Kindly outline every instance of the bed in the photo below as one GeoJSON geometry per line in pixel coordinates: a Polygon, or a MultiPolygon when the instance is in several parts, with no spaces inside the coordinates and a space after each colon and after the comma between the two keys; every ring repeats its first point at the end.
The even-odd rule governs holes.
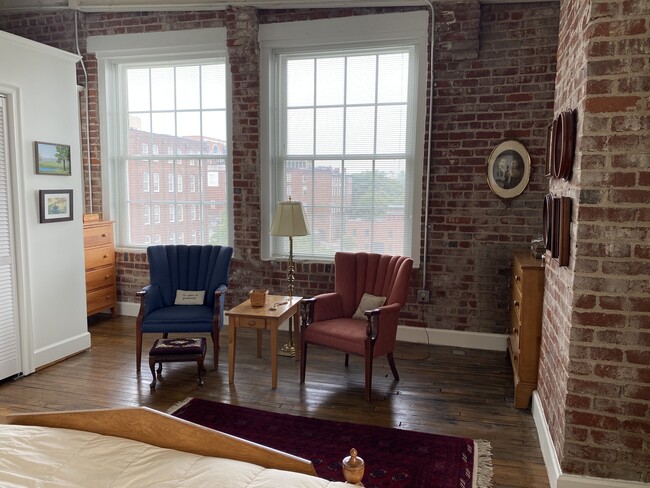
{"type": "Polygon", "coordinates": [[[130,488],[165,487],[194,488],[200,487],[247,488],[345,488],[351,485],[318,478],[310,461],[191,423],[145,407],[102,410],[18,414],[8,415],[0,425],[0,484],[3,488],[26,487],[52,488],[111,487],[130,488]]]}

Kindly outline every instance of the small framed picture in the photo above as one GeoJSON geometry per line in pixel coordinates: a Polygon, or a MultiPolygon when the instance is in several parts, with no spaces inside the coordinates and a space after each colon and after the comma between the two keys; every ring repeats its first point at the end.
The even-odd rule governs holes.
{"type": "Polygon", "coordinates": [[[71,175],[70,145],[49,143],[36,141],[34,145],[36,169],[36,174],[61,175],[67,176],[71,175]]]}
{"type": "Polygon", "coordinates": [[[54,222],[69,221],[73,220],[73,190],[39,190],[40,223],[49,223],[54,222]]]}
{"type": "Polygon", "coordinates": [[[531,163],[529,153],[521,143],[510,140],[500,144],[491,152],[487,165],[487,179],[490,189],[498,196],[503,199],[511,199],[520,195],[525,189],[529,183],[531,171],[531,163]]]}

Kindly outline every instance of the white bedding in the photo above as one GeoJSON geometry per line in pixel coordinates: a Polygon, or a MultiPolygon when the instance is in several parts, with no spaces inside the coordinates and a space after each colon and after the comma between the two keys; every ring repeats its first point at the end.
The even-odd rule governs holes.
{"type": "Polygon", "coordinates": [[[5,488],[148,488],[196,488],[200,487],[223,488],[344,488],[348,485],[303,474],[265,468],[249,463],[221,458],[213,458],[166,449],[126,439],[73,430],[40,427],[0,424],[0,487],[5,488]]]}

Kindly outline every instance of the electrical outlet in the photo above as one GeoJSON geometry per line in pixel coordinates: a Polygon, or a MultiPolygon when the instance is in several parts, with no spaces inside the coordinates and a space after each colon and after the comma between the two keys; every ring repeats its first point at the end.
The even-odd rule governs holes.
{"type": "Polygon", "coordinates": [[[423,290],[418,290],[417,295],[417,302],[420,303],[429,303],[430,297],[429,291],[425,289],[421,289],[423,290]]]}

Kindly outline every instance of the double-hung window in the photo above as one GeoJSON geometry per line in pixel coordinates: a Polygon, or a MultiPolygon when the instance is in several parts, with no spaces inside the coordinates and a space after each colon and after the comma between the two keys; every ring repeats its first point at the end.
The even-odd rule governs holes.
{"type": "MultiPolygon", "coordinates": [[[[391,24],[391,19],[365,19],[359,28],[351,27],[348,32],[368,31],[368,37],[352,39],[319,37],[318,30],[305,43],[274,40],[271,33],[265,51],[268,65],[269,121],[266,148],[268,159],[266,174],[268,185],[266,218],[270,218],[276,203],[290,198],[303,201],[311,235],[294,240],[294,254],[301,258],[331,259],[336,251],[367,251],[418,257],[419,242],[423,152],[423,102],[422,54],[426,49],[426,22],[420,22],[420,37],[413,38],[413,28],[401,13],[394,19],[405,27],[402,37],[391,34],[377,37],[376,22],[391,24]]],[[[265,258],[287,255],[287,239],[268,238],[265,258]]],[[[343,19],[353,27],[359,19],[343,19]]],[[[348,29],[332,28],[332,32],[343,32],[348,29]]],[[[318,21],[326,25],[334,21],[318,21]]]]}
{"type": "Polygon", "coordinates": [[[196,236],[195,243],[230,245],[231,223],[229,186],[215,186],[207,183],[216,177],[230,181],[228,68],[225,53],[225,35],[212,29],[198,31],[161,33],[155,35],[139,34],[136,43],[129,35],[89,40],[89,51],[95,51],[100,62],[100,78],[103,82],[108,116],[106,126],[112,128],[101,136],[109,142],[102,145],[107,161],[111,161],[111,173],[107,179],[111,182],[110,203],[111,212],[118,224],[118,243],[123,246],[136,247],[145,246],[150,242],[180,243],[178,239],[186,234],[196,236]],[[196,192],[182,192],[185,177],[200,183],[196,192]],[[185,208],[197,209],[197,220],[187,222],[181,218],[185,208]],[[169,208],[169,218],[160,218],[160,207],[169,208]],[[149,191],[148,175],[153,175],[151,186],[154,191],[149,191]],[[152,224],[144,226],[143,215],[152,224]],[[147,209],[153,208],[154,219],[147,209]]]}

